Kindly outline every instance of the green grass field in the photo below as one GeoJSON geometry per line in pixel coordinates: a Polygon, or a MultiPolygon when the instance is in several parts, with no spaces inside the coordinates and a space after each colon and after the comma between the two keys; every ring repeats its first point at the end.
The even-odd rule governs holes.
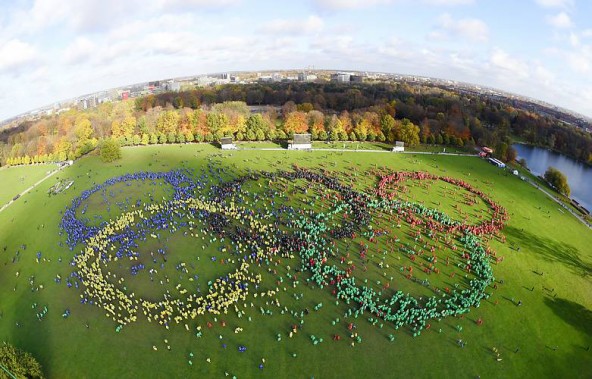
{"type": "MultiPolygon", "coordinates": [[[[0,214],[0,338],[35,354],[49,378],[160,377],[260,377],[331,378],[335,377],[508,378],[591,378],[592,370],[592,231],[558,208],[556,204],[528,184],[475,157],[344,152],[232,151],[223,152],[208,144],[190,144],[123,149],[123,160],[108,165],[93,156],[86,156],[38,186],[0,214]],[[502,232],[507,239],[492,238],[487,243],[504,260],[493,266],[498,289],[489,288],[492,296],[464,316],[432,322],[431,328],[414,338],[408,328],[373,325],[364,318],[344,318],[345,304],[336,302],[329,289],[305,284],[305,273],[297,286],[285,279],[299,263],[297,258],[274,259],[270,265],[252,268],[263,276],[261,291],[278,288],[275,298],[251,298],[239,307],[247,313],[239,318],[232,309],[227,315],[203,316],[191,322],[191,329],[202,325],[203,336],[199,338],[180,324],[167,329],[141,318],[116,333],[116,325],[100,307],[80,303],[81,289],[66,287],[65,280],[73,270],[69,263],[72,255],[59,228],[63,210],[83,191],[112,177],[139,171],[168,171],[175,168],[204,169],[209,163],[226,169],[226,176],[257,170],[290,169],[292,164],[329,171],[359,191],[373,188],[377,179],[368,173],[368,169],[420,170],[464,180],[484,192],[508,210],[510,218],[502,232]],[[46,190],[58,181],[57,177],[75,180],[66,192],[49,197],[46,190]],[[301,329],[291,339],[288,334],[295,321],[290,312],[300,312],[309,309],[301,329]],[[362,342],[352,347],[346,325],[355,321],[362,342]],[[48,313],[40,322],[35,314],[47,305],[48,313]],[[311,334],[324,341],[316,346],[311,341],[311,334]],[[72,312],[68,319],[61,316],[66,308],[72,312]],[[334,333],[343,336],[342,341],[332,341],[334,333]],[[497,361],[492,348],[499,350],[501,361],[497,361]],[[237,352],[239,344],[248,347],[246,352],[237,352]],[[462,349],[456,342],[461,338],[467,344],[462,349]],[[191,352],[193,365],[187,364],[191,352]],[[63,282],[54,282],[58,274],[63,282]]],[[[222,265],[220,249],[225,245],[206,236],[194,237],[182,229],[164,240],[151,239],[139,244],[138,251],[146,253],[167,245],[172,267],[166,266],[154,278],[157,282],[171,278],[171,293],[177,283],[204,288],[207,279],[235,269],[231,258],[222,265]],[[179,276],[174,266],[182,261],[200,274],[197,280],[179,276]]],[[[85,213],[77,215],[97,224],[132,209],[126,202],[170,199],[171,190],[158,182],[113,186],[103,194],[97,192],[86,201],[85,213]]],[[[460,220],[478,218],[487,208],[477,199],[439,182],[411,182],[399,189],[402,197],[439,209],[460,220]]],[[[397,287],[418,297],[431,294],[426,288],[406,280],[399,272],[401,264],[410,265],[409,258],[396,254],[385,257],[386,241],[380,240],[369,251],[368,271],[356,271],[356,279],[376,283],[388,264],[397,287]]],[[[243,195],[255,207],[266,207],[266,189],[285,190],[288,203],[318,212],[322,206],[317,202],[313,207],[309,197],[322,192],[304,182],[268,185],[265,180],[246,184],[243,195]]],[[[14,175],[10,170],[0,170],[1,198],[10,198],[21,177],[33,178],[40,167],[23,167],[14,175]]],[[[125,279],[137,294],[154,297],[164,288],[142,276],[125,279]]],[[[448,278],[455,268],[442,266],[442,277],[429,276],[433,286],[452,284],[448,278]]],[[[337,246],[342,253],[348,251],[357,265],[364,263],[354,256],[361,237],[349,246],[341,241],[337,246]]],[[[413,242],[409,227],[403,223],[398,236],[409,244],[413,242]]],[[[124,264],[111,264],[112,271],[123,277],[129,271],[124,264]]],[[[377,214],[377,227],[388,228],[390,220],[377,214]]],[[[440,261],[453,254],[448,248],[438,253],[440,261]]]]}
{"type": "Polygon", "coordinates": [[[57,169],[56,164],[37,164],[39,165],[26,166],[8,167],[0,169],[1,186],[0,197],[0,207],[10,201],[13,197],[22,192],[43,178],[51,171],[57,169]]]}

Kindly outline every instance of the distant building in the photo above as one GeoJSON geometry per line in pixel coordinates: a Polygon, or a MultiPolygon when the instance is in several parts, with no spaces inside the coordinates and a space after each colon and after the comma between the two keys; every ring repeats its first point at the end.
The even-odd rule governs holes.
{"type": "Polygon", "coordinates": [[[237,149],[236,145],[233,142],[232,137],[222,137],[220,141],[221,149],[224,150],[235,150],[237,149]]]}
{"type": "Polygon", "coordinates": [[[331,81],[341,83],[349,83],[352,75],[351,73],[340,72],[338,73],[331,74],[331,81]]]}
{"type": "Polygon", "coordinates": [[[362,75],[351,75],[350,78],[350,82],[355,83],[362,83],[364,80],[364,76],[362,75]]]}
{"type": "Polygon", "coordinates": [[[289,142],[288,146],[288,150],[303,150],[312,149],[311,138],[311,134],[306,133],[308,134],[294,134],[293,139],[293,140],[289,142]]]}
{"type": "Polygon", "coordinates": [[[304,72],[300,72],[302,73],[298,73],[297,80],[303,82],[311,82],[317,80],[317,75],[312,74],[308,74],[304,72]]]}
{"type": "Polygon", "coordinates": [[[167,91],[171,91],[176,92],[180,91],[181,85],[181,83],[177,81],[172,80],[168,82],[165,87],[167,91]]]}
{"type": "Polygon", "coordinates": [[[396,140],[395,145],[392,150],[392,152],[404,152],[405,148],[404,147],[405,143],[401,141],[397,141],[396,140]]]}
{"type": "Polygon", "coordinates": [[[81,99],[80,101],[79,99],[78,105],[79,109],[81,109],[85,110],[89,108],[88,105],[88,100],[86,99],[81,99]]]}
{"type": "Polygon", "coordinates": [[[94,108],[98,105],[98,100],[96,96],[92,96],[85,98],[81,99],[78,101],[78,105],[79,109],[81,109],[85,110],[90,108],[94,108]]]}

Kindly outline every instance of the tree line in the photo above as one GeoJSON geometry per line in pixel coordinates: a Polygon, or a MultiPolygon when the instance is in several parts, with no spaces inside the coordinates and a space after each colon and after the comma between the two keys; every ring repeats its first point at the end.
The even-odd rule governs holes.
{"type": "Polygon", "coordinates": [[[144,145],[162,143],[209,142],[228,136],[247,141],[287,139],[294,133],[310,132],[314,140],[351,141],[381,141],[390,143],[400,140],[411,146],[422,143],[473,147],[477,145],[494,147],[496,156],[505,161],[513,161],[517,155],[510,145],[517,136],[526,142],[547,147],[581,161],[592,164],[592,138],[589,134],[561,122],[491,100],[483,96],[456,93],[449,90],[424,84],[390,83],[345,85],[333,83],[272,83],[268,84],[230,85],[151,95],[125,101],[100,104],[97,108],[83,111],[73,110],[49,117],[0,133],[0,163],[5,164],[22,164],[75,159],[93,150],[103,139],[114,138],[122,145],[144,145]]]}

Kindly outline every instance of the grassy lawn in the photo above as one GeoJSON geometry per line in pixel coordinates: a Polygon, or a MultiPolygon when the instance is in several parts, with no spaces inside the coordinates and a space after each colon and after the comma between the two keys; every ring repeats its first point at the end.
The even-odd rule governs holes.
{"type": "Polygon", "coordinates": [[[56,164],[40,164],[38,165],[24,166],[8,167],[0,169],[1,186],[0,193],[0,206],[3,205],[9,201],[15,196],[28,188],[46,176],[51,171],[57,169],[56,164]]]}
{"type": "Polygon", "coordinates": [[[259,141],[261,142],[255,141],[248,142],[246,141],[237,141],[235,143],[238,149],[249,149],[270,148],[282,148],[283,146],[279,143],[274,142],[270,141],[259,141]]]}
{"type": "Polygon", "coordinates": [[[313,149],[335,149],[358,150],[379,150],[392,151],[392,145],[380,142],[359,142],[351,141],[331,142],[313,141],[313,149]]]}
{"type": "Polygon", "coordinates": [[[416,146],[410,147],[406,147],[406,151],[426,152],[443,153],[441,152],[450,153],[469,153],[473,154],[477,153],[473,149],[469,149],[460,147],[452,146],[421,144],[416,146]]]}
{"type": "MultiPolygon", "coordinates": [[[[26,194],[27,202],[17,202],[0,214],[0,338],[36,355],[49,378],[80,377],[226,377],[317,377],[508,378],[591,378],[592,370],[592,320],[592,232],[532,186],[476,157],[398,154],[358,154],[324,151],[222,151],[206,143],[125,148],[122,160],[109,165],[90,154],[26,194]],[[432,321],[431,328],[415,338],[407,327],[396,330],[386,322],[382,328],[368,321],[369,314],[356,318],[343,316],[349,307],[336,300],[330,289],[313,285],[303,272],[296,286],[287,278],[299,264],[298,257],[273,260],[268,264],[251,268],[263,278],[259,291],[278,290],[274,298],[251,297],[238,306],[247,313],[240,318],[232,308],[227,314],[201,316],[189,323],[190,332],[181,324],[166,329],[143,318],[116,333],[116,323],[106,316],[103,309],[80,302],[81,289],[68,288],[65,281],[73,271],[70,261],[73,256],[58,228],[64,209],[84,191],[113,177],[139,171],[165,171],[185,167],[206,183],[219,174],[227,178],[252,170],[289,169],[292,164],[329,171],[356,190],[369,192],[376,184],[376,177],[367,172],[372,169],[420,170],[464,180],[507,208],[510,218],[500,236],[486,240],[502,262],[492,263],[497,287],[487,289],[492,296],[464,316],[432,321]],[[75,180],[72,188],[49,198],[46,190],[59,180],[55,176],[75,180]],[[288,334],[296,320],[291,313],[307,311],[303,326],[291,339],[288,334]],[[352,348],[347,323],[354,322],[363,341],[352,348]],[[40,322],[35,314],[46,305],[48,313],[40,322]],[[311,341],[311,335],[324,340],[316,346],[311,341]],[[202,326],[203,335],[197,338],[195,327],[202,326]],[[501,361],[497,361],[492,348],[499,350],[501,361]],[[461,338],[467,344],[462,349],[456,342],[461,338]],[[68,318],[61,317],[66,308],[72,313],[68,318]],[[239,344],[248,347],[244,353],[237,350],[239,344]],[[331,340],[336,333],[342,341],[331,340]]],[[[235,258],[221,261],[227,243],[202,234],[196,238],[184,229],[161,239],[149,239],[138,244],[138,251],[145,256],[161,248],[168,248],[168,265],[145,260],[146,267],[159,269],[152,282],[145,273],[132,277],[125,262],[111,263],[108,268],[122,277],[138,295],[156,298],[166,287],[176,296],[175,285],[204,287],[209,280],[235,269],[235,258]],[[174,267],[184,261],[191,272],[200,276],[191,281],[174,267]],[[155,283],[171,279],[169,288],[155,283]]],[[[381,237],[373,244],[359,236],[351,241],[341,241],[335,246],[361,268],[365,263],[359,256],[359,243],[369,243],[367,271],[355,271],[357,281],[378,282],[388,264],[394,284],[385,294],[397,288],[416,296],[431,296],[429,289],[402,277],[399,267],[422,264],[399,253],[385,254],[390,245],[387,237],[381,237]]],[[[442,210],[455,219],[473,222],[489,217],[487,206],[479,199],[441,182],[409,182],[397,190],[402,198],[442,210]]],[[[96,225],[131,210],[136,199],[146,202],[171,198],[171,190],[160,181],[116,185],[85,200],[83,218],[96,225]]],[[[299,180],[289,183],[272,183],[262,179],[245,184],[242,195],[254,209],[271,207],[267,190],[276,192],[273,206],[294,205],[317,212],[331,205],[329,200],[311,200],[325,193],[315,185],[299,180]]],[[[453,249],[444,246],[437,254],[443,271],[439,276],[417,273],[417,278],[429,278],[433,287],[453,285],[452,272],[462,287],[469,281],[455,265],[444,265],[447,256],[455,263],[453,249]]],[[[32,182],[48,168],[24,167],[0,171],[0,182],[13,193],[23,177],[32,182]]],[[[392,229],[403,243],[414,244],[411,227],[403,221],[398,229],[385,214],[376,214],[375,219],[377,229],[392,229]]],[[[211,195],[207,188],[199,192],[206,198],[211,195]]]]}

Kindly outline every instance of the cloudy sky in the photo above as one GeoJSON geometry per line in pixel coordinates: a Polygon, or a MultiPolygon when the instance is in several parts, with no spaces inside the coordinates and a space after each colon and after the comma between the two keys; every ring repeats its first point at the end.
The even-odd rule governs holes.
{"type": "Polygon", "coordinates": [[[229,70],[256,70],[313,67],[317,68],[380,71],[431,76],[486,85],[543,100],[592,116],[592,0],[302,0],[296,1],[266,0],[0,0],[0,120],[28,110],[64,99],[100,90],[143,81],[229,70]]]}

